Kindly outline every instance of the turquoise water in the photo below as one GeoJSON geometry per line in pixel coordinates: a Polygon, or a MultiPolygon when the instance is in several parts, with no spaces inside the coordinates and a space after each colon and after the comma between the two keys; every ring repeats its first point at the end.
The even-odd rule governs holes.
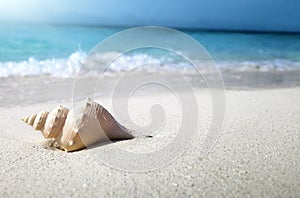
{"type": "MultiPolygon", "coordinates": [[[[16,75],[29,75],[50,74],[54,75],[63,73],[67,76],[73,74],[76,70],[78,66],[78,61],[83,59],[89,51],[104,39],[126,28],[119,28],[88,26],[63,25],[11,24],[0,24],[0,77],[16,75]]],[[[216,32],[195,31],[181,30],[195,39],[207,49],[220,68],[235,69],[258,66],[263,68],[272,69],[300,69],[300,35],[294,34],[272,34],[250,33],[216,32]]],[[[155,54],[141,54],[141,51],[138,60],[153,58],[157,58],[155,54]]]]}

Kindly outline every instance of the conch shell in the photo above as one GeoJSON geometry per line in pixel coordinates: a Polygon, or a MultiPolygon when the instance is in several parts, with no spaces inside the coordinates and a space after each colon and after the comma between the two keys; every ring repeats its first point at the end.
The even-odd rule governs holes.
{"type": "Polygon", "coordinates": [[[131,139],[133,137],[126,128],[116,121],[112,115],[102,106],[89,98],[85,100],[73,109],[69,111],[68,109],[60,105],[51,111],[52,112],[42,111],[38,114],[34,114],[22,118],[23,121],[32,126],[36,130],[40,130],[45,138],[54,138],[59,148],[66,151],[74,151],[82,149],[95,143],[103,142],[107,142],[111,140],[116,140],[131,139]]]}

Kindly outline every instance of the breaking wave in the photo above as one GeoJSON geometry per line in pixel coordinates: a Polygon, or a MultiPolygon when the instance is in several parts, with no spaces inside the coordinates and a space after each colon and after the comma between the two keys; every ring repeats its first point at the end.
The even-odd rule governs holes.
{"type": "MultiPolygon", "coordinates": [[[[81,67],[83,62],[87,56],[86,52],[78,51],[71,54],[68,58],[62,59],[54,59],[38,60],[31,58],[25,61],[16,62],[12,61],[4,62],[0,62],[0,77],[21,76],[30,76],[47,75],[55,77],[73,77],[77,74],[81,67]]],[[[175,61],[169,58],[158,58],[145,54],[135,54],[133,55],[124,55],[120,57],[109,66],[108,72],[114,73],[116,72],[129,71],[138,68],[142,65],[151,64],[156,65],[156,67],[143,67],[144,70],[153,72],[158,71],[165,65],[168,65],[174,68],[189,72],[189,65],[185,62],[175,61]]],[[[217,66],[221,72],[236,71],[260,71],[264,72],[274,70],[282,71],[291,70],[300,70],[300,61],[283,60],[279,59],[277,60],[251,61],[216,61],[217,66]]],[[[114,55],[112,51],[108,53],[101,54],[101,58],[104,60],[110,59],[114,55]]]]}

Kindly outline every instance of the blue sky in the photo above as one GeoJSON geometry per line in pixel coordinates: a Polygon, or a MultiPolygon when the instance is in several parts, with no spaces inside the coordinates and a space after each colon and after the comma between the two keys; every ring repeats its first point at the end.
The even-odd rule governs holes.
{"type": "Polygon", "coordinates": [[[182,0],[180,1],[174,0],[80,0],[0,0],[0,21],[26,21],[33,22],[86,24],[109,25],[127,25],[131,26],[150,25],[160,25],[172,27],[195,28],[216,29],[259,30],[296,31],[300,32],[300,1],[296,0],[196,0],[182,0]]]}

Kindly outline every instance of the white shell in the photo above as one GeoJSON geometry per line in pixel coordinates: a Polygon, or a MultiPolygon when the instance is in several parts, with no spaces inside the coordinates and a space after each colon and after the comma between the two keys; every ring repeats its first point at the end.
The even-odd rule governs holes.
{"type": "Polygon", "coordinates": [[[82,149],[97,142],[106,142],[110,140],[118,140],[134,138],[125,127],[118,123],[106,109],[96,102],[89,98],[85,100],[72,110],[69,110],[61,105],[54,109],[49,114],[47,111],[43,111],[38,114],[34,114],[22,118],[22,120],[28,124],[33,126],[35,130],[40,130],[45,138],[54,138],[60,148],[66,151],[74,151],[82,149]]]}

